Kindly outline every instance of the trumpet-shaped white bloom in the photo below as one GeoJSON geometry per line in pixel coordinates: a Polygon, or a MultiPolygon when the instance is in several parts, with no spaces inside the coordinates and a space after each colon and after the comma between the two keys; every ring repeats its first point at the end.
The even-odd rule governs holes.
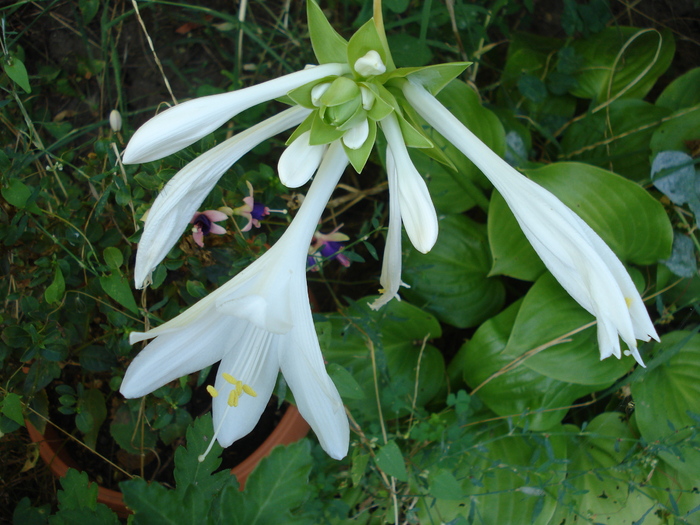
{"type": "Polygon", "coordinates": [[[299,124],[310,111],[300,107],[292,107],[234,136],[198,157],[183,168],[169,181],[156,199],[148,214],[143,232],[139,244],[134,272],[136,288],[141,288],[149,284],[151,272],[160,263],[180,237],[194,214],[225,172],[233,164],[249,151],[262,142],[283,131],[299,124]]]}
{"type": "Polygon", "coordinates": [[[398,174],[391,148],[387,146],[386,155],[387,173],[389,189],[389,225],[385,244],[380,281],[382,288],[380,297],[369,305],[373,310],[377,310],[395,298],[399,299],[398,291],[401,286],[407,286],[401,279],[402,265],[401,214],[398,183],[398,174]]]}
{"type": "Polygon", "coordinates": [[[278,371],[282,372],[293,393],[300,412],[314,430],[322,446],[330,456],[339,459],[346,455],[349,441],[349,426],[341,398],[326,371],[312,319],[306,282],[306,255],[321,213],[348,161],[341,145],[335,142],[329,148],[301,208],[283,236],[270,250],[226,284],[175,318],[146,333],[131,333],[131,343],[155,338],[134,360],[127,371],[120,390],[124,396],[130,398],[142,396],[173,380],[220,361],[219,373],[213,390],[213,416],[217,439],[224,448],[251,431],[262,413],[273,390],[278,371]]]}
{"type": "Polygon", "coordinates": [[[435,244],[438,234],[438,225],[437,216],[426,183],[416,169],[410,158],[395,114],[390,114],[380,123],[385,134],[398,172],[397,185],[399,196],[401,217],[408,236],[415,248],[422,253],[427,253],[435,244]]]}
{"type": "Polygon", "coordinates": [[[346,74],[351,71],[347,64],[323,64],[292,73],[254,86],[230,92],[193,99],[170,108],[151,119],[138,129],[129,142],[123,156],[123,163],[128,164],[143,163],[159,159],[182,149],[210,133],[241,112],[260,103],[284,96],[291,90],[313,81],[329,76],[346,74]]]}
{"type": "Polygon", "coordinates": [[[621,357],[619,337],[623,339],[630,349],[625,354],[631,354],[640,365],[644,364],[637,350],[636,340],[659,339],[641,298],[625,268],[605,242],[578,216],[551,193],[516,171],[475,136],[434,97],[420,85],[409,81],[404,84],[403,91],[408,101],[422,117],[465,155],[485,174],[505,199],[526,236],[547,267],[567,292],[598,320],[598,340],[601,359],[614,355],[621,357]]]}

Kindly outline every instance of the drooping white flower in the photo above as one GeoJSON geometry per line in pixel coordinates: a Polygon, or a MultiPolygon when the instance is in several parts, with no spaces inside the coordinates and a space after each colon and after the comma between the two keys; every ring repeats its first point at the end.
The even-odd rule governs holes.
{"type": "Polygon", "coordinates": [[[601,359],[614,355],[621,357],[619,337],[623,339],[630,349],[624,353],[633,356],[640,365],[644,364],[638,352],[636,340],[659,339],[641,298],[624,266],[600,237],[576,214],[551,193],[516,171],[475,136],[434,97],[420,85],[409,81],[403,85],[403,92],[408,101],[421,116],[474,163],[489,179],[505,199],[526,236],[549,270],[569,294],[598,320],[598,340],[601,359]]]}
{"type": "Polygon", "coordinates": [[[258,104],[286,95],[289,91],[308,83],[329,76],[346,74],[351,70],[347,64],[323,64],[292,73],[254,86],[226,93],[197,98],[172,107],[151,119],[138,129],[129,142],[123,156],[123,163],[128,164],[144,163],[162,158],[186,147],[212,132],[239,113],[258,104]]]}
{"type": "Polygon", "coordinates": [[[327,145],[309,145],[310,132],[306,131],[293,141],[283,152],[278,162],[278,172],[280,180],[283,184],[289,188],[297,188],[305,184],[311,177],[318,167],[327,148],[327,145]]]}
{"type": "Polygon", "coordinates": [[[234,136],[201,155],[188,164],[169,181],[154,202],[149,211],[145,226],[139,244],[134,273],[136,287],[141,288],[150,283],[151,272],[163,259],[180,237],[194,214],[225,172],[233,164],[249,151],[262,142],[277,134],[298,124],[308,115],[309,111],[300,107],[292,107],[234,136]]]}
{"type": "Polygon", "coordinates": [[[396,117],[393,113],[381,121],[382,128],[386,136],[398,174],[397,187],[399,196],[401,216],[406,232],[414,247],[422,253],[427,253],[435,244],[438,234],[438,225],[437,216],[426,183],[416,169],[411,160],[396,117]]]}
{"type": "Polygon", "coordinates": [[[156,338],[133,360],[119,389],[126,398],[140,397],[173,380],[220,361],[219,373],[213,390],[213,414],[217,440],[224,447],[250,432],[262,413],[273,390],[278,371],[282,372],[293,393],[300,412],[314,430],[322,446],[330,456],[339,459],[347,454],[349,439],[348,422],[340,396],[326,371],[313,323],[306,284],[306,261],[307,251],[321,214],[348,161],[339,143],[330,146],[304,202],[290,226],[277,243],[261,257],[226,284],[175,318],[148,332],[131,334],[130,343],[156,338]]]}
{"type": "Polygon", "coordinates": [[[387,146],[386,155],[387,174],[389,190],[389,225],[385,244],[380,281],[382,288],[380,296],[368,306],[376,311],[394,298],[399,299],[398,292],[401,286],[407,286],[401,279],[402,265],[401,212],[398,185],[398,174],[391,148],[387,146]]]}

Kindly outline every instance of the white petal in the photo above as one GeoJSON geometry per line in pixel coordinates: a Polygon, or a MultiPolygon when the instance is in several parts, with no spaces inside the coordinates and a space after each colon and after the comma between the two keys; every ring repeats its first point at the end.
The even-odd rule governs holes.
{"type": "Polygon", "coordinates": [[[292,90],[305,84],[328,76],[341,75],[349,72],[349,67],[344,64],[324,64],[287,75],[257,85],[231,92],[193,99],[173,107],[157,115],[138,129],[129,142],[123,156],[123,162],[127,164],[143,163],[159,159],[186,147],[215,130],[242,111],[260,103],[280,97],[292,90]]]}
{"type": "Polygon", "coordinates": [[[437,216],[427,186],[410,159],[396,116],[392,113],[381,121],[382,126],[396,163],[399,178],[398,183],[401,215],[406,232],[414,247],[422,253],[427,253],[435,244],[438,234],[438,225],[437,216]]]}
{"type": "Polygon", "coordinates": [[[311,101],[314,106],[320,107],[320,99],[326,91],[330,88],[331,84],[330,82],[318,84],[312,88],[310,96],[311,96],[311,101]]]}
{"type": "Polygon", "coordinates": [[[343,143],[349,148],[353,150],[359,149],[366,141],[369,134],[369,125],[367,119],[365,119],[344,133],[342,139],[343,143]]]}
{"type": "MultiPolygon", "coordinates": [[[[334,459],[341,459],[347,455],[349,443],[349,424],[342,401],[335,386],[326,371],[312,319],[310,308],[301,309],[297,310],[294,328],[287,337],[286,342],[288,346],[281,347],[279,353],[280,367],[286,381],[293,393],[295,401],[301,414],[313,429],[323,449],[334,459]]],[[[303,289],[299,289],[297,293],[308,293],[303,289]]]]}
{"type": "Polygon", "coordinates": [[[636,339],[658,338],[641,299],[623,265],[612,251],[586,223],[551,193],[517,172],[484,144],[422,87],[409,81],[404,84],[403,89],[408,101],[421,116],[472,161],[491,181],[507,202],[528,239],[553,275],[576,301],[597,318],[601,357],[620,354],[618,335],[612,336],[611,326],[629,346],[631,354],[643,365],[636,348],[636,339]]]}
{"type": "Polygon", "coordinates": [[[236,323],[235,319],[224,319],[214,314],[206,316],[178,330],[158,336],[139,353],[129,366],[120,387],[120,392],[127,398],[141,397],[174,380],[211,365],[221,359],[225,350],[223,342],[231,339],[230,334],[236,323]]]}
{"type": "Polygon", "coordinates": [[[217,311],[228,315],[244,318],[259,327],[278,334],[283,334],[289,331],[294,324],[293,317],[297,305],[279,298],[281,297],[295,297],[291,291],[299,283],[306,283],[306,260],[308,249],[322,213],[339,179],[348,163],[348,159],[340,143],[336,140],[329,148],[302,205],[291,224],[277,243],[261,257],[245,269],[219,291],[215,300],[217,311]]]}
{"type": "Polygon", "coordinates": [[[357,73],[364,77],[379,75],[383,74],[387,70],[378,52],[374,50],[370,50],[362,57],[357,60],[354,65],[354,68],[357,73]]]}
{"type": "Polygon", "coordinates": [[[382,288],[382,295],[369,305],[373,310],[377,310],[386,304],[395,297],[398,298],[398,292],[401,285],[402,260],[401,245],[401,216],[398,192],[398,176],[391,148],[387,147],[386,154],[387,174],[389,189],[389,225],[385,244],[380,281],[382,288]]]}
{"type": "Polygon", "coordinates": [[[305,184],[317,170],[319,166],[327,147],[326,145],[309,145],[310,131],[307,131],[295,139],[283,152],[278,162],[278,171],[281,182],[287,187],[292,188],[296,188],[305,184]]]}
{"type": "Polygon", "coordinates": [[[224,357],[218,369],[215,385],[218,395],[212,401],[214,428],[219,430],[217,438],[222,447],[226,447],[252,431],[266,407],[275,385],[279,369],[279,363],[277,355],[278,337],[256,327],[249,325],[235,346],[224,357]],[[257,396],[253,397],[245,393],[240,396],[236,407],[228,407],[229,392],[235,387],[222,377],[224,372],[252,387],[257,396]]]}
{"type": "Polygon", "coordinates": [[[163,259],[182,235],[192,217],[226,170],[246,153],[262,142],[279,133],[300,123],[310,113],[305,108],[293,107],[236,135],[195,159],[176,174],[159,194],[149,212],[139,245],[134,272],[136,288],[142,288],[149,279],[151,272],[163,259]]]}

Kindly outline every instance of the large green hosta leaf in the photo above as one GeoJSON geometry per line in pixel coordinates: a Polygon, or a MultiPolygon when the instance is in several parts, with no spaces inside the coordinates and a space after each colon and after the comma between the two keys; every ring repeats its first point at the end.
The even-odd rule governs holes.
{"type": "MultiPolygon", "coordinates": [[[[593,321],[593,317],[574,301],[556,281],[551,274],[546,273],[535,283],[525,296],[506,347],[503,353],[513,358],[518,357],[527,352],[556,341],[564,335],[581,328],[593,321]]],[[[590,386],[598,389],[611,384],[630,369],[634,364],[634,360],[624,355],[622,359],[611,357],[601,361],[598,344],[595,325],[567,337],[568,342],[563,342],[547,348],[526,359],[522,365],[550,378],[565,382],[590,386]]]]}
{"type": "Polygon", "coordinates": [[[636,440],[628,425],[621,420],[622,414],[609,412],[598,415],[578,436],[573,437],[569,445],[569,458],[566,486],[561,492],[559,504],[552,520],[551,524],[586,523],[635,524],[653,525],[665,523],[654,511],[661,507],[645,485],[644,475],[636,469],[626,468],[624,463],[636,440]]]}
{"type": "MultiPolygon", "coordinates": [[[[637,184],[604,170],[589,165],[576,163],[557,163],[527,172],[527,176],[550,191],[588,223],[623,261],[643,265],[652,264],[669,256],[673,240],[672,228],[662,205],[637,184]]],[[[488,232],[494,263],[491,274],[501,274],[525,280],[535,280],[546,268],[528,242],[502,197],[495,192],[489,209],[488,232]]]]}
{"type": "Polygon", "coordinates": [[[573,123],[566,131],[561,142],[561,158],[568,160],[582,161],[611,170],[632,180],[641,181],[649,178],[649,161],[650,149],[649,142],[654,131],[671,112],[669,109],[657,106],[641,100],[632,99],[616,100],[609,106],[595,113],[588,114],[582,119],[573,123]]]}
{"type": "Polygon", "coordinates": [[[461,328],[478,325],[499,310],[503,303],[505,294],[503,284],[499,279],[487,277],[491,264],[491,260],[485,227],[461,215],[451,215],[444,218],[439,224],[440,231],[437,243],[429,253],[422,254],[411,248],[404,261],[403,278],[411,287],[402,291],[403,295],[433,314],[442,321],[461,328]]]}
{"type": "Polygon", "coordinates": [[[656,360],[649,362],[649,367],[641,379],[631,385],[636,408],[636,420],[642,435],[648,443],[659,443],[657,454],[675,468],[683,472],[697,476],[700,471],[700,439],[697,435],[700,431],[700,335],[684,331],[680,331],[663,335],[662,342],[655,346],[656,360]]]}
{"type": "Polygon", "coordinates": [[[672,61],[675,50],[675,43],[669,30],[644,29],[617,26],[609,28],[587,39],[574,41],[573,45],[576,55],[582,59],[582,65],[575,77],[579,86],[571,91],[575,96],[592,99],[601,102],[620,97],[627,98],[643,98],[653,86],[660,75],[664,73],[672,61]]]}
{"type": "Polygon", "coordinates": [[[503,524],[521,524],[544,525],[549,524],[557,503],[558,488],[564,480],[567,471],[566,458],[566,440],[560,428],[548,435],[519,433],[505,434],[498,432],[489,435],[470,453],[469,458],[454,471],[454,478],[459,481],[463,495],[461,499],[437,499],[430,497],[419,498],[417,511],[420,523],[471,523],[480,525],[503,524]]]}
{"type": "Polygon", "coordinates": [[[534,430],[546,430],[559,424],[568,411],[568,407],[577,399],[606,386],[593,386],[568,383],[544,376],[522,364],[502,373],[498,373],[506,367],[515,365],[517,358],[504,352],[522,302],[518,301],[480,326],[471,340],[462,347],[460,353],[465,381],[473,389],[488,380],[479,390],[477,394],[488,407],[501,416],[512,416],[515,424],[534,430]]]}
{"type": "Polygon", "coordinates": [[[412,406],[422,407],[435,396],[443,384],[445,371],[442,354],[433,346],[428,344],[421,350],[423,340],[439,338],[442,334],[439,322],[431,315],[404,301],[392,301],[375,313],[367,306],[377,297],[367,297],[359,300],[346,310],[343,317],[335,317],[316,325],[324,355],[329,362],[339,364],[352,374],[361,391],[354,394],[352,399],[344,398],[345,402],[354,413],[362,413],[363,417],[373,421],[378,417],[375,389],[372,350],[380,393],[380,400],[386,417],[395,417],[407,414],[412,406]],[[415,374],[420,359],[420,370],[417,378],[415,374]]]}

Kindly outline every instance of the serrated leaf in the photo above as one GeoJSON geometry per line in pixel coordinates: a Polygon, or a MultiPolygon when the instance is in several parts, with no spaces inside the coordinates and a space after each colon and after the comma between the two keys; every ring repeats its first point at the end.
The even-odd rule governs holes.
{"type": "Polygon", "coordinates": [[[31,93],[31,87],[29,83],[28,73],[25,66],[21,60],[14,56],[5,59],[3,63],[3,68],[6,74],[27,93],[31,93]]]}
{"type": "Polygon", "coordinates": [[[319,339],[323,346],[324,357],[330,362],[337,363],[349,371],[362,389],[364,399],[345,401],[351,410],[360,410],[368,418],[378,418],[376,402],[368,403],[367,399],[376,400],[371,354],[367,339],[371,337],[377,367],[381,373],[378,378],[383,412],[386,417],[396,417],[408,414],[411,406],[423,406],[436,396],[441,387],[445,371],[443,355],[429,343],[421,350],[423,341],[441,337],[441,324],[430,314],[404,301],[392,301],[377,312],[372,311],[368,305],[377,297],[366,297],[361,299],[345,312],[345,317],[331,319],[330,323],[320,323],[317,327],[321,332],[319,339]]]}
{"type": "Polygon", "coordinates": [[[62,490],[59,490],[57,494],[60,509],[64,510],[88,508],[95,509],[97,503],[98,485],[95,483],[90,483],[86,473],[70,468],[61,480],[61,484],[62,490]]]}
{"type": "Polygon", "coordinates": [[[2,414],[14,421],[21,426],[25,426],[21,399],[19,395],[9,392],[2,400],[2,414]]]}
{"type": "Polygon", "coordinates": [[[113,272],[108,275],[100,277],[100,284],[103,290],[113,299],[118,303],[133,313],[138,313],[138,307],[134,299],[133,294],[128,281],[126,277],[117,272],[113,272]]]}
{"type": "MultiPolygon", "coordinates": [[[[638,264],[652,264],[669,256],[673,237],[671,225],[663,206],[639,185],[607,171],[589,165],[576,163],[555,163],[526,173],[528,177],[550,191],[575,212],[603,239],[622,261],[638,264]]],[[[546,268],[529,244],[500,194],[494,193],[489,211],[488,232],[494,264],[490,274],[505,275],[525,280],[535,280],[546,268]]]]}
{"type": "Polygon", "coordinates": [[[246,489],[243,493],[228,485],[222,492],[212,513],[217,523],[227,523],[245,525],[261,525],[269,523],[287,523],[291,524],[304,523],[302,519],[296,517],[291,513],[313,495],[313,487],[307,483],[312,464],[309,441],[305,439],[285,447],[276,447],[269,456],[263,459],[249,477],[246,483],[246,489]]]}
{"type": "Polygon", "coordinates": [[[505,291],[502,283],[499,279],[487,277],[491,264],[491,259],[485,227],[463,216],[450,214],[439,222],[440,231],[437,242],[429,253],[423,255],[411,247],[404,261],[403,274],[404,280],[411,286],[401,293],[413,302],[423,307],[444,322],[460,328],[478,325],[500,309],[504,301],[505,291]]]}
{"type": "Polygon", "coordinates": [[[225,486],[230,486],[238,491],[238,484],[235,478],[227,470],[213,474],[222,462],[220,457],[222,449],[218,442],[213,443],[212,449],[201,463],[198,457],[205,452],[213,436],[213,427],[211,413],[195,419],[187,430],[186,437],[187,446],[177,448],[175,455],[175,468],[174,475],[178,491],[182,492],[190,485],[198,485],[205,496],[209,497],[220,490],[225,486]]]}
{"type": "Polygon", "coordinates": [[[328,21],[317,3],[313,0],[307,0],[307,15],[310,37],[315,55],[320,64],[331,63],[345,63],[347,59],[347,52],[348,42],[338,34],[328,21]]]}
{"type": "Polygon", "coordinates": [[[375,462],[378,468],[388,475],[396,478],[397,480],[405,482],[408,480],[408,474],[403,456],[398,446],[394,440],[391,440],[380,448],[375,457],[375,462]]]}

